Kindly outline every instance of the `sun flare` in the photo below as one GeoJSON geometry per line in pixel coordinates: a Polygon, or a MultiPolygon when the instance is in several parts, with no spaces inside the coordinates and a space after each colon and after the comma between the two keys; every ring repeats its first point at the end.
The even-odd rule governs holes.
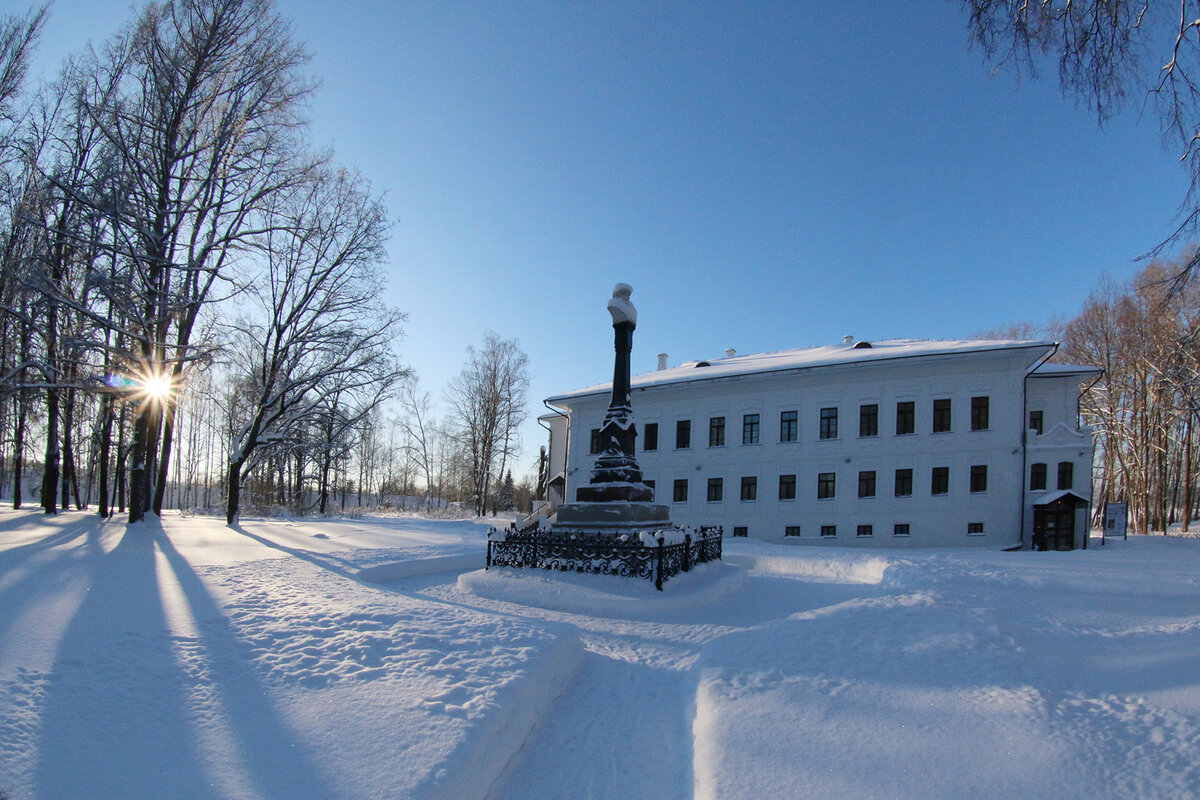
{"type": "Polygon", "coordinates": [[[161,401],[165,399],[171,394],[172,388],[172,384],[169,376],[163,375],[157,375],[145,378],[142,382],[142,390],[148,398],[161,401]]]}

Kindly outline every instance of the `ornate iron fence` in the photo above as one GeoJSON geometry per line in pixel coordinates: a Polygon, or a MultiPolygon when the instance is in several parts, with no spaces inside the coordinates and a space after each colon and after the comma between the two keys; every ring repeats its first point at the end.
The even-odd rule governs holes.
{"type": "Polygon", "coordinates": [[[489,530],[486,568],[499,567],[537,568],[582,573],[612,575],[650,579],[660,591],[664,581],[676,574],[689,571],[693,565],[721,559],[723,529],[718,526],[681,531],[654,531],[647,534],[622,532],[602,533],[560,533],[541,531],[489,530]],[[676,541],[667,542],[668,536],[676,541]]]}

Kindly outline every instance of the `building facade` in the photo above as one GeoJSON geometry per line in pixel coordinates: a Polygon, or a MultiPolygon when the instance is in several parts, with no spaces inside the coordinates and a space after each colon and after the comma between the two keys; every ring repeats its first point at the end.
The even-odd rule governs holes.
{"type": "MultiPolygon", "coordinates": [[[[1078,399],[1082,385],[1100,374],[1095,369],[1046,363],[1057,347],[1053,342],[1007,341],[927,341],[847,342],[837,345],[685,363],[632,378],[632,404],[638,433],[637,458],[658,503],[670,503],[672,522],[688,525],[723,525],[727,535],[845,546],[961,546],[1073,548],[1086,545],[1093,448],[1090,430],[1078,425],[1078,399]]],[[[573,501],[575,488],[586,483],[599,442],[598,431],[607,406],[609,386],[600,385],[546,399],[552,413],[541,418],[550,431],[551,499],[573,501]]]]}

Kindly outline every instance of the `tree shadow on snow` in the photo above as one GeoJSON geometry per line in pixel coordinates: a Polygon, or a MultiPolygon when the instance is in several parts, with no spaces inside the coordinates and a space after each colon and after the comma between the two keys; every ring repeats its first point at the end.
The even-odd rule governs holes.
{"type": "Polygon", "coordinates": [[[44,599],[61,594],[86,568],[88,557],[101,551],[100,540],[103,522],[93,516],[73,518],[57,530],[38,540],[0,551],[0,642],[6,642],[9,630],[18,620],[23,609],[34,607],[44,599]],[[55,548],[65,548],[61,553],[49,554],[55,548]]]}
{"type": "Polygon", "coordinates": [[[172,797],[215,798],[238,794],[280,798],[332,796],[327,782],[267,695],[267,688],[244,658],[245,649],[192,568],[172,546],[157,518],[128,526],[113,551],[89,550],[86,559],[91,587],[61,638],[54,666],[45,687],[35,777],[38,796],[106,798],[172,797]]]}
{"type": "Polygon", "coordinates": [[[249,532],[238,523],[233,523],[228,529],[253,540],[267,547],[287,554],[339,575],[361,582],[352,563],[335,555],[316,552],[288,546],[276,542],[263,536],[249,532]]]}

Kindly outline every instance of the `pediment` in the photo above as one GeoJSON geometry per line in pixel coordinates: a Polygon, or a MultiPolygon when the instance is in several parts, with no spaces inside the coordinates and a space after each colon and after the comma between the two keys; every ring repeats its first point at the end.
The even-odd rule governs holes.
{"type": "Polygon", "coordinates": [[[1042,434],[1036,436],[1030,444],[1034,447],[1077,446],[1084,444],[1090,445],[1090,435],[1060,422],[1042,434]]]}

